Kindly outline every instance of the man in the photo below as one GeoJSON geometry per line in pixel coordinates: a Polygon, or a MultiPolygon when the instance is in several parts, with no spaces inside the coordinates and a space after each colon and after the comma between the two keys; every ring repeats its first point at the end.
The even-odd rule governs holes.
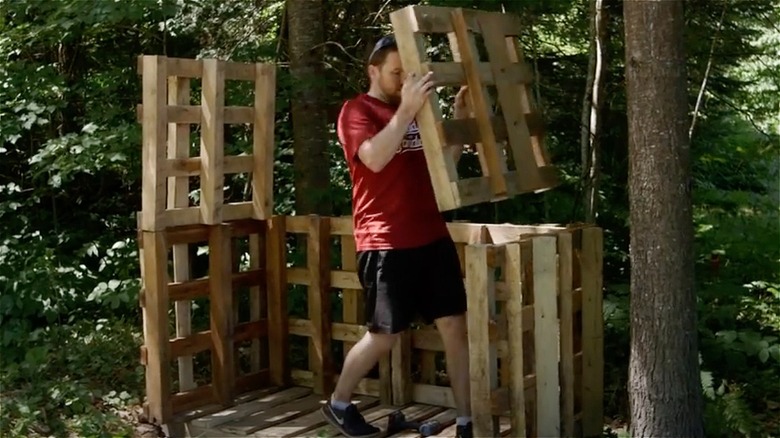
{"type": "MultiPolygon", "coordinates": [[[[434,196],[415,116],[431,93],[434,83],[431,75],[404,74],[394,37],[386,36],[378,41],[369,58],[370,89],[345,103],[338,119],[338,134],[348,165],[353,186],[352,195],[354,230],[358,260],[358,275],[366,294],[367,333],[349,352],[333,394],[322,410],[326,419],[346,436],[363,438],[377,436],[381,430],[369,424],[350,401],[355,387],[376,364],[382,355],[388,354],[401,333],[420,315],[427,323],[434,323],[442,336],[449,375],[457,409],[457,437],[472,437],[469,392],[469,358],[465,316],[466,297],[458,255],[434,196]]],[[[466,111],[464,86],[456,98],[456,117],[462,117],[466,111]]]]}

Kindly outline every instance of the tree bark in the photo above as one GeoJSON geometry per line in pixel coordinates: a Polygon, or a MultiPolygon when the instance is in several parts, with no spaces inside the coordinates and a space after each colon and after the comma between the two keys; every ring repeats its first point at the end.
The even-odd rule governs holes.
{"type": "Polygon", "coordinates": [[[606,31],[607,18],[603,0],[590,0],[590,43],[588,73],[581,117],[581,152],[582,172],[581,177],[583,188],[583,201],[585,221],[591,223],[595,222],[597,207],[600,160],[601,110],[603,105],[606,44],[607,40],[606,31]]]}
{"type": "Polygon", "coordinates": [[[289,41],[290,70],[292,85],[291,111],[292,115],[295,183],[295,202],[297,214],[330,214],[331,206],[329,195],[330,175],[330,160],[328,146],[326,91],[323,58],[324,48],[323,7],[322,0],[287,0],[287,13],[289,41]]]}
{"type": "Polygon", "coordinates": [[[624,2],[626,73],[629,140],[629,193],[631,232],[631,354],[629,368],[629,398],[631,414],[631,435],[638,437],[703,437],[702,401],[698,356],[696,301],[694,286],[694,269],[690,155],[688,133],[685,57],[683,41],[683,5],[681,0],[624,2]]]}

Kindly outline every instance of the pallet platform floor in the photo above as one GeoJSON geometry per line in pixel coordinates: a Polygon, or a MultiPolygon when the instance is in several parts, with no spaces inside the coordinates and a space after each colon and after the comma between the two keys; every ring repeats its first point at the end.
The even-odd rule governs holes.
{"type": "MultiPolygon", "coordinates": [[[[198,437],[208,438],[227,437],[278,438],[285,437],[338,437],[343,436],[323,419],[320,408],[327,398],[313,393],[311,388],[295,386],[287,388],[270,388],[248,393],[238,397],[234,406],[227,408],[216,406],[207,406],[178,416],[173,424],[169,425],[170,436],[198,437]]],[[[387,426],[388,416],[393,412],[400,409],[409,421],[436,419],[442,424],[443,428],[435,437],[455,437],[455,409],[418,403],[412,403],[401,407],[381,404],[379,398],[357,395],[352,400],[360,409],[367,421],[385,431],[387,426]]],[[[422,436],[411,429],[391,435],[382,434],[386,437],[416,438],[422,436]]],[[[500,424],[503,437],[510,432],[509,418],[501,418],[500,424]]]]}

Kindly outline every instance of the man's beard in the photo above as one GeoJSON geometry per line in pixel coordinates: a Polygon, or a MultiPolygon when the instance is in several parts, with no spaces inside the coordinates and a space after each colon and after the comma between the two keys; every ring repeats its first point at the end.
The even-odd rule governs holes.
{"type": "Polygon", "coordinates": [[[385,98],[390,105],[398,106],[401,102],[401,94],[400,90],[390,89],[386,89],[382,91],[384,92],[385,98]]]}
{"type": "Polygon", "coordinates": [[[385,95],[387,96],[388,103],[394,106],[398,106],[401,102],[401,98],[400,94],[389,94],[385,95]]]}

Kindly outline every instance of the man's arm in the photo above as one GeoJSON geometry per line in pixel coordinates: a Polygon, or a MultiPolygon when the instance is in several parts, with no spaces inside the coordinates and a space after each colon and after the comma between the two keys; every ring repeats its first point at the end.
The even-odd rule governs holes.
{"type": "Polygon", "coordinates": [[[363,142],[358,150],[358,155],[360,159],[368,168],[374,172],[380,172],[389,162],[393,158],[407,131],[409,125],[414,118],[414,114],[401,106],[388,123],[379,133],[363,142]]]}
{"type": "Polygon", "coordinates": [[[359,159],[373,172],[380,172],[394,156],[410,124],[428,97],[434,84],[431,80],[433,72],[430,72],[418,79],[416,73],[411,73],[404,81],[401,92],[401,102],[395,114],[387,125],[376,135],[361,144],[358,151],[359,159]]]}

